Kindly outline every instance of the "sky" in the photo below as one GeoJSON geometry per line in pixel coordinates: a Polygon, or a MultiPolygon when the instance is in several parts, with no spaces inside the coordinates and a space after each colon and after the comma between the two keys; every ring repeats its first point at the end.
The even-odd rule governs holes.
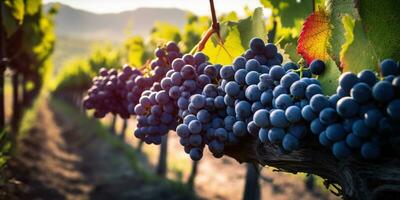
{"type": "MultiPolygon", "coordinates": [[[[133,10],[140,7],[156,7],[173,8],[177,8],[190,11],[196,14],[201,15],[209,15],[209,0],[43,0],[44,3],[54,2],[58,2],[69,5],[73,7],[97,13],[117,13],[123,11],[129,10],[133,10]]],[[[251,10],[257,7],[261,7],[259,0],[214,0],[215,7],[217,13],[226,13],[232,11],[236,11],[240,16],[245,14],[243,8],[247,5],[251,10]]]]}

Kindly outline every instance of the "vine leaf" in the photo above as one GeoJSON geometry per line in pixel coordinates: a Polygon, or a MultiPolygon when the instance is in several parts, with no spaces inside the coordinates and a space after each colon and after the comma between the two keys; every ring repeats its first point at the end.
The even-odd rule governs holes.
{"type": "Polygon", "coordinates": [[[260,0],[260,2],[264,7],[272,9],[274,15],[279,15],[281,20],[282,26],[285,27],[293,27],[296,25],[296,21],[301,20],[307,17],[308,14],[312,12],[313,8],[313,1],[309,0],[260,0]]]}
{"type": "Polygon", "coordinates": [[[336,64],[332,59],[330,59],[325,62],[326,68],[324,73],[316,78],[320,81],[324,94],[327,95],[331,95],[335,93],[338,86],[338,79],[341,73],[336,64]]]}
{"type": "Polygon", "coordinates": [[[221,38],[217,37],[217,34],[213,34],[209,40],[206,43],[202,51],[209,57],[209,61],[213,63],[217,63],[225,65],[232,63],[234,58],[240,55],[248,48],[250,39],[254,37],[266,38],[266,33],[262,8],[256,8],[252,16],[238,21],[237,22],[227,21],[220,23],[220,34],[221,38]]]}
{"type": "Polygon", "coordinates": [[[35,0],[26,0],[25,5],[26,14],[31,15],[32,15],[36,14],[39,10],[40,8],[41,10],[41,1],[35,0]]]}
{"type": "Polygon", "coordinates": [[[320,9],[313,13],[308,17],[303,25],[301,33],[298,41],[297,52],[302,55],[305,60],[309,63],[316,59],[320,59],[326,61],[330,59],[328,52],[330,47],[329,40],[331,34],[331,30],[332,30],[329,18],[327,14],[324,9],[320,9]]]}
{"type": "Polygon", "coordinates": [[[391,58],[396,60],[400,60],[400,39],[399,35],[400,31],[399,20],[400,20],[399,1],[397,0],[387,0],[383,1],[369,0],[359,0],[359,5],[358,7],[361,19],[361,23],[365,31],[367,37],[374,49],[380,59],[391,58]]]}
{"type": "Polygon", "coordinates": [[[228,33],[225,38],[223,45],[220,40],[219,42],[217,37],[212,37],[210,38],[212,39],[207,42],[203,51],[209,58],[210,63],[217,63],[225,65],[231,64],[234,58],[237,56],[241,55],[245,50],[243,46],[241,45],[241,41],[240,34],[238,29],[235,25],[234,27],[227,27],[225,28],[229,29],[228,33]]]}
{"type": "Polygon", "coordinates": [[[254,37],[259,37],[263,39],[267,39],[265,38],[267,34],[265,26],[265,21],[262,8],[256,8],[254,11],[253,15],[244,19],[238,21],[237,24],[240,33],[241,43],[242,41],[242,46],[247,48],[249,45],[250,40],[254,37]]]}
{"type": "Polygon", "coordinates": [[[22,23],[24,16],[24,1],[22,0],[3,0],[5,1],[0,1],[0,6],[1,12],[0,10],[1,16],[1,20],[0,22],[2,26],[0,27],[3,28],[3,26],[6,33],[8,38],[12,36],[17,30],[22,23]]]}
{"type": "Polygon", "coordinates": [[[330,41],[331,47],[329,53],[332,59],[339,63],[341,49],[346,40],[345,35],[345,30],[344,26],[342,22],[342,18],[347,15],[348,15],[358,20],[358,13],[355,7],[355,0],[327,0],[326,2],[327,6],[326,9],[329,14],[329,19],[332,25],[332,29],[330,41]]]}
{"type": "Polygon", "coordinates": [[[365,69],[377,70],[378,62],[374,52],[374,48],[370,44],[363,29],[360,21],[355,19],[348,15],[347,15],[342,18],[345,31],[345,41],[340,52],[340,60],[342,71],[350,71],[354,73],[357,73],[365,69]]]}

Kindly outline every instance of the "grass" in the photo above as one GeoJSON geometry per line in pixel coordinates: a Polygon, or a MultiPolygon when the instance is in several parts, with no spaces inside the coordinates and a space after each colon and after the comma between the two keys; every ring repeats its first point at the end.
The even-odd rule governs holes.
{"type": "Polygon", "coordinates": [[[142,167],[138,160],[138,152],[134,149],[128,144],[124,142],[119,138],[114,136],[109,133],[109,127],[106,126],[98,120],[93,118],[89,118],[85,113],[81,112],[76,108],[70,105],[62,100],[55,98],[50,98],[49,102],[52,108],[56,109],[56,112],[61,113],[67,116],[75,116],[70,118],[77,126],[81,131],[89,134],[94,133],[98,137],[110,143],[114,148],[122,150],[124,154],[128,159],[133,170],[137,172],[142,175],[146,184],[150,184],[156,182],[161,182],[177,192],[184,194],[192,194],[184,183],[162,178],[155,175],[142,167]]]}

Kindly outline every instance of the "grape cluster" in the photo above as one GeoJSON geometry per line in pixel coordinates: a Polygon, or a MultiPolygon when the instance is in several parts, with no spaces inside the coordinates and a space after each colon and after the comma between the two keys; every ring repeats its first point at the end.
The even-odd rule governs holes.
{"type": "Polygon", "coordinates": [[[318,116],[311,123],[311,130],[314,134],[319,135],[319,140],[322,145],[330,147],[334,156],[340,159],[344,159],[356,152],[360,152],[363,158],[372,160],[380,157],[384,146],[390,148],[390,146],[397,148],[392,142],[394,138],[399,138],[400,128],[398,124],[400,121],[400,68],[393,60],[387,59],[380,64],[380,68],[383,79],[380,81],[373,71],[368,70],[364,70],[356,75],[350,72],[343,73],[339,79],[339,85],[337,89],[337,93],[328,98],[329,105],[322,109],[318,116]]]}
{"type": "Polygon", "coordinates": [[[148,76],[141,75],[137,76],[132,76],[127,82],[127,88],[128,92],[126,97],[128,101],[128,110],[130,114],[135,115],[135,107],[139,102],[142,92],[149,89],[160,90],[160,81],[164,78],[166,74],[171,68],[171,64],[174,59],[182,57],[182,55],[179,48],[175,42],[168,42],[165,47],[160,47],[155,50],[154,54],[156,58],[150,62],[151,70],[148,76]]]}
{"type": "MultiPolygon", "coordinates": [[[[169,130],[175,130],[178,121],[184,117],[189,112],[189,108],[184,107],[183,105],[188,104],[188,100],[190,96],[201,93],[201,88],[203,88],[217,78],[217,70],[216,66],[211,65],[207,62],[207,58],[203,53],[199,52],[194,55],[194,56],[187,54],[180,58],[176,58],[172,63],[172,69],[167,72],[165,77],[160,82],[160,88],[154,88],[151,90],[145,91],[140,99],[140,103],[136,105],[134,109],[136,114],[138,114],[138,128],[135,132],[135,136],[143,140],[148,143],[158,144],[161,140],[161,136],[167,134],[169,130]],[[186,99],[186,103],[182,101],[186,99]]],[[[190,110],[194,113],[194,109],[191,106],[190,110]]]]}
{"type": "Polygon", "coordinates": [[[121,72],[114,69],[108,70],[104,68],[100,68],[99,75],[93,78],[93,85],[88,91],[87,95],[83,101],[83,105],[85,109],[95,109],[94,117],[99,118],[103,118],[107,113],[111,113],[115,115],[119,115],[125,119],[130,117],[128,110],[128,101],[126,100],[126,96],[128,92],[127,87],[127,80],[136,77],[141,76],[141,72],[137,69],[133,69],[129,66],[125,65],[121,72]]]}

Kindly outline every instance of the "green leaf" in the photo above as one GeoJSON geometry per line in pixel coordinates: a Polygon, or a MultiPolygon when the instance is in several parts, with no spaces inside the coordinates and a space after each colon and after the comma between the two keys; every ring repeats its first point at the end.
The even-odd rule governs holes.
{"type": "Polygon", "coordinates": [[[234,58],[242,54],[245,50],[246,49],[242,46],[242,42],[241,40],[239,31],[237,26],[223,26],[225,31],[224,32],[225,37],[223,46],[222,46],[218,43],[217,42],[215,37],[213,37],[207,42],[203,51],[209,58],[209,62],[217,64],[227,65],[232,63],[234,58]]]}
{"type": "Polygon", "coordinates": [[[21,24],[24,16],[24,1],[22,0],[4,0],[4,2],[5,8],[10,10],[12,15],[13,16],[15,20],[19,21],[21,24]]]}
{"type": "Polygon", "coordinates": [[[21,24],[22,24],[24,17],[24,1],[22,0],[5,0],[0,2],[1,16],[1,23],[2,27],[4,27],[6,34],[8,38],[12,36],[18,29],[21,24]]]}
{"type": "Polygon", "coordinates": [[[2,144],[0,151],[1,154],[3,154],[7,153],[11,150],[12,144],[10,141],[5,142],[7,143],[2,144]]]}
{"type": "Polygon", "coordinates": [[[31,15],[33,15],[40,11],[41,7],[41,0],[26,0],[26,14],[31,15]]]}
{"type": "Polygon", "coordinates": [[[343,26],[344,24],[346,42],[343,44],[342,49],[340,53],[340,60],[342,71],[350,71],[354,73],[357,73],[365,69],[377,70],[378,62],[374,52],[374,48],[370,44],[362,27],[360,20],[356,20],[350,16],[343,16],[343,26]]]}
{"type": "Polygon", "coordinates": [[[338,68],[336,64],[333,60],[329,60],[325,62],[326,66],[325,72],[321,75],[316,78],[320,81],[324,94],[327,95],[331,95],[335,93],[338,86],[338,79],[341,73],[338,68]]]}
{"type": "Polygon", "coordinates": [[[144,64],[145,50],[143,38],[139,36],[135,36],[135,37],[130,38],[125,41],[125,45],[124,45],[128,55],[128,63],[134,66],[141,66],[144,64]]]}
{"type": "Polygon", "coordinates": [[[260,0],[261,3],[264,7],[273,9],[273,13],[280,16],[282,24],[285,27],[293,27],[295,24],[296,20],[301,20],[306,18],[313,10],[312,0],[260,0]]]}
{"type": "Polygon", "coordinates": [[[223,46],[215,34],[210,38],[207,42],[203,51],[209,58],[210,62],[214,63],[225,64],[231,64],[234,58],[242,54],[248,48],[250,40],[254,37],[265,38],[267,34],[265,29],[264,18],[261,7],[254,10],[253,15],[245,19],[240,20],[237,22],[228,21],[220,23],[220,35],[223,42],[223,46]]]}
{"type": "Polygon", "coordinates": [[[397,0],[386,0],[382,1],[370,0],[360,0],[358,5],[362,25],[366,33],[367,37],[373,46],[380,60],[381,59],[390,58],[400,60],[400,28],[399,24],[400,20],[399,1],[397,0]]]}
{"type": "Polygon", "coordinates": [[[337,62],[339,61],[340,57],[340,51],[342,46],[345,42],[346,40],[344,35],[345,31],[342,21],[342,17],[346,15],[348,15],[356,19],[357,19],[357,10],[355,9],[355,5],[354,0],[327,0],[326,2],[327,6],[327,10],[330,15],[330,20],[332,27],[331,37],[330,42],[331,46],[330,53],[331,58],[337,62]]]}
{"type": "Polygon", "coordinates": [[[2,168],[7,162],[8,161],[8,157],[4,156],[0,156],[0,168],[2,168]]]}
{"type": "Polygon", "coordinates": [[[240,37],[242,42],[242,46],[244,47],[248,47],[249,45],[250,40],[254,37],[258,37],[264,39],[265,39],[267,33],[266,33],[264,17],[262,8],[256,8],[252,16],[249,17],[238,21],[238,28],[240,33],[240,37]]]}

